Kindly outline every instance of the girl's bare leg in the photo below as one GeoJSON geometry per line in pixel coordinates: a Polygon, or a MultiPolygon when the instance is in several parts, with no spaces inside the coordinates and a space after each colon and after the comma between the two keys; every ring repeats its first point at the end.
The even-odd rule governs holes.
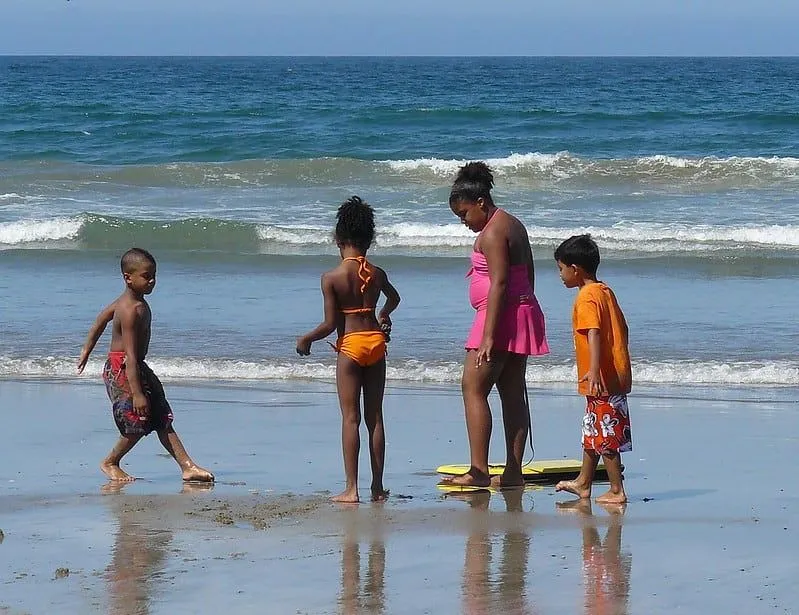
{"type": "Polygon", "coordinates": [[[496,353],[490,363],[485,363],[478,368],[476,364],[476,350],[468,350],[466,356],[462,379],[462,391],[465,410],[466,423],[470,449],[470,468],[467,473],[445,481],[455,485],[474,486],[489,486],[488,461],[489,446],[492,427],[492,419],[487,397],[502,371],[508,353],[496,353]]]}
{"type": "Polygon", "coordinates": [[[523,457],[529,426],[529,415],[526,401],[526,368],[527,356],[509,353],[504,367],[497,381],[497,389],[501,398],[506,447],[506,467],[498,482],[498,486],[505,487],[518,487],[524,485],[522,470],[523,457]]]}
{"type": "Polygon", "coordinates": [[[331,498],[333,502],[350,503],[359,503],[358,480],[358,461],[360,445],[359,429],[361,417],[360,412],[360,399],[362,384],[363,370],[360,366],[345,355],[339,353],[337,361],[336,380],[340,406],[342,415],[342,446],[346,481],[345,490],[340,494],[331,498]]]}
{"type": "Polygon", "coordinates": [[[378,363],[363,370],[364,376],[363,382],[364,416],[369,436],[369,446],[372,474],[371,495],[372,501],[384,501],[388,495],[388,491],[383,488],[383,477],[385,453],[385,434],[383,418],[383,401],[385,386],[386,363],[384,358],[378,363]]]}

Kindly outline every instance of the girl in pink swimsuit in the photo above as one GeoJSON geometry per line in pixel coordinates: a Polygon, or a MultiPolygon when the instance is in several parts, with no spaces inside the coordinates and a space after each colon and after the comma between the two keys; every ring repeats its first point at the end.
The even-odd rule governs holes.
{"type": "Polygon", "coordinates": [[[471,162],[460,169],[452,188],[449,201],[452,210],[470,230],[479,233],[471,256],[470,285],[470,302],[477,312],[465,346],[467,352],[462,379],[462,388],[471,457],[469,472],[449,480],[456,485],[488,486],[491,482],[488,473],[488,454],[492,425],[488,396],[495,384],[501,398],[507,457],[505,470],[499,481],[500,486],[523,486],[521,469],[526,439],[530,425],[526,388],[526,357],[547,354],[549,350],[546,339],[544,317],[534,293],[534,262],[527,232],[520,220],[495,206],[490,192],[493,186],[493,174],[484,162],[471,162]]]}

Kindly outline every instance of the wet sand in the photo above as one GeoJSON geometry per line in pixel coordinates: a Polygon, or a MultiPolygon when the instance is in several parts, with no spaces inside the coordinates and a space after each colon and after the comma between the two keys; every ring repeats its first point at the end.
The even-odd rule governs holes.
{"type": "MultiPolygon", "coordinates": [[[[6,419],[0,464],[0,613],[297,613],[791,613],[799,599],[796,520],[799,501],[789,467],[799,439],[794,390],[740,390],[679,392],[641,391],[631,399],[635,451],[624,457],[630,503],[624,508],[577,502],[548,486],[508,492],[446,495],[436,490],[435,466],[467,458],[460,398],[451,388],[391,389],[386,401],[388,447],[386,484],[393,494],[386,504],[332,505],[327,498],[342,486],[338,413],[332,386],[294,383],[257,388],[166,387],[176,412],[176,427],[193,456],[217,474],[219,483],[210,488],[182,485],[176,466],[150,437],[130,454],[126,469],[144,479],[123,487],[106,484],[96,465],[116,437],[101,387],[86,384],[1,381],[0,406],[6,419]]],[[[537,458],[577,457],[580,399],[567,391],[532,391],[537,458]]],[[[362,449],[361,496],[368,494],[368,458],[362,449]]],[[[500,434],[495,433],[493,452],[502,453],[500,434]]]]}

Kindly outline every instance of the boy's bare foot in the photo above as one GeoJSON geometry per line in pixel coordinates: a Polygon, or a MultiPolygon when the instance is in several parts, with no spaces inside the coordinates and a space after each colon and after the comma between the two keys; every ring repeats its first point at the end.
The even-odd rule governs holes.
{"type": "Polygon", "coordinates": [[[198,466],[194,465],[182,471],[182,478],[184,482],[194,482],[209,483],[214,482],[215,478],[212,473],[198,466]]]}
{"type": "Polygon", "coordinates": [[[132,482],[136,480],[134,477],[126,473],[119,465],[104,461],[99,465],[102,471],[111,481],[124,482],[132,482]]]}
{"type": "Polygon", "coordinates": [[[591,494],[591,488],[583,483],[574,480],[572,481],[559,481],[555,487],[555,492],[565,491],[573,494],[581,498],[590,498],[591,494]]]}
{"type": "Polygon", "coordinates": [[[450,485],[461,486],[488,487],[491,485],[491,480],[488,475],[473,468],[466,473],[456,476],[442,479],[441,483],[450,485]]]}
{"type": "Polygon", "coordinates": [[[627,503],[627,498],[626,494],[623,490],[616,493],[609,491],[602,495],[596,498],[596,502],[600,504],[618,505],[627,503]]]}
{"type": "Polygon", "coordinates": [[[390,492],[381,486],[377,487],[371,487],[371,502],[381,502],[387,500],[390,492]]]}
{"type": "Polygon", "coordinates": [[[330,498],[332,502],[341,503],[345,503],[356,504],[360,502],[359,495],[357,489],[348,489],[338,495],[334,496],[330,498]]]}

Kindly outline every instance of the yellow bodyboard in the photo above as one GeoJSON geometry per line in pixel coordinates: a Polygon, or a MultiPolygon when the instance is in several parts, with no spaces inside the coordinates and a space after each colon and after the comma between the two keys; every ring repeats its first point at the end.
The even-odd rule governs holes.
{"type": "MultiPolygon", "coordinates": [[[[581,461],[574,459],[562,459],[558,460],[537,460],[529,462],[522,467],[523,477],[527,480],[545,480],[552,478],[578,474],[581,467],[581,461]]],[[[437,473],[450,476],[465,474],[469,469],[469,464],[448,464],[437,467],[437,473]]],[[[489,464],[489,476],[496,476],[501,475],[505,468],[505,464],[489,464]]],[[[600,478],[606,473],[601,461],[596,471],[600,478]]]]}

